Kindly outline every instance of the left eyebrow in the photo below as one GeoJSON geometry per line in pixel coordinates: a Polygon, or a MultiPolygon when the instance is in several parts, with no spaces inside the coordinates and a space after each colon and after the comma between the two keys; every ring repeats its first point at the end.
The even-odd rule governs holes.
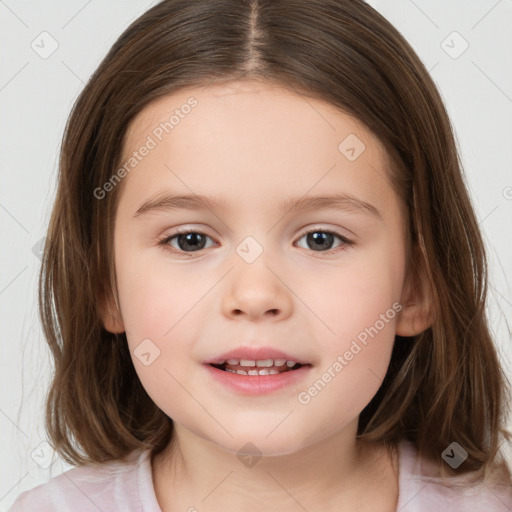
{"type": "MultiPolygon", "coordinates": [[[[352,195],[348,194],[337,194],[329,196],[306,196],[298,199],[292,198],[280,204],[282,213],[286,213],[295,210],[302,213],[322,209],[336,209],[355,212],[377,217],[378,219],[383,220],[382,214],[375,206],[352,195]]],[[[206,210],[226,212],[228,209],[228,203],[222,197],[210,197],[196,194],[194,195],[161,195],[145,201],[137,210],[134,217],[138,217],[154,211],[165,211],[177,209],[200,210],[206,210]]]]}

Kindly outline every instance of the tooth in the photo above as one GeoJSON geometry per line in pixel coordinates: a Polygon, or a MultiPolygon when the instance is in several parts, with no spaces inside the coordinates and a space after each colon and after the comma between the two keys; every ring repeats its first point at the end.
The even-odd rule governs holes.
{"type": "Polygon", "coordinates": [[[236,373],[236,371],[228,368],[227,367],[225,371],[233,373],[236,373]]]}
{"type": "Polygon", "coordinates": [[[293,367],[293,365],[294,367],[296,363],[293,361],[287,361],[286,363],[289,368],[293,367]]]}
{"type": "Polygon", "coordinates": [[[237,365],[239,364],[239,360],[237,359],[228,359],[227,362],[227,364],[232,365],[237,365]]]}
{"type": "Polygon", "coordinates": [[[241,359],[239,364],[242,366],[246,366],[253,367],[257,364],[256,363],[254,360],[249,360],[241,359]]]}
{"type": "Polygon", "coordinates": [[[248,373],[248,375],[258,375],[258,370],[252,369],[254,370],[249,370],[248,373]]]}
{"type": "Polygon", "coordinates": [[[259,367],[269,367],[273,366],[273,359],[269,359],[265,360],[260,360],[256,361],[256,365],[259,367]]]}
{"type": "Polygon", "coordinates": [[[270,375],[272,375],[280,373],[280,372],[274,369],[270,369],[268,370],[270,375]]]}
{"type": "Polygon", "coordinates": [[[275,359],[274,361],[274,365],[278,367],[286,364],[286,359],[275,359]]]}
{"type": "Polygon", "coordinates": [[[220,365],[221,365],[225,363],[226,361],[224,360],[220,360],[222,361],[219,361],[215,364],[220,365]]]}
{"type": "Polygon", "coordinates": [[[247,372],[243,370],[236,370],[236,373],[240,375],[247,375],[247,372]]]}
{"type": "Polygon", "coordinates": [[[262,369],[258,371],[259,375],[269,375],[270,371],[270,370],[265,368],[263,369],[262,369]]]}

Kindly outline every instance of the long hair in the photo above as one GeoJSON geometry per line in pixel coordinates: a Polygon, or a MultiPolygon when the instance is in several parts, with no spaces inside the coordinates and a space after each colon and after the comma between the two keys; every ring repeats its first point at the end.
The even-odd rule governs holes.
{"type": "Polygon", "coordinates": [[[396,337],[390,366],[380,389],[359,417],[358,438],[392,445],[405,438],[413,443],[420,454],[442,464],[441,453],[455,439],[469,454],[457,472],[485,471],[498,459],[508,401],[506,382],[486,320],[485,305],[487,288],[486,259],[483,242],[467,191],[450,121],[437,89],[419,58],[398,31],[376,11],[360,0],[164,0],[132,23],[114,44],[77,99],[67,124],[61,150],[58,190],[47,235],[40,278],[40,313],[46,338],[52,352],[55,370],[46,405],[47,431],[56,451],[70,464],[98,463],[123,458],[136,449],[151,449],[155,455],[164,449],[172,438],[173,422],[152,402],[135,373],[124,334],[111,334],[103,328],[97,306],[100,297],[117,291],[113,263],[113,223],[121,186],[100,199],[93,193],[112,177],[120,164],[127,127],[137,114],[154,100],[187,87],[254,78],[286,87],[292,92],[324,100],[364,123],[385,147],[391,163],[391,183],[408,208],[409,272],[423,272],[432,290],[435,314],[432,326],[413,338],[396,337]]]}

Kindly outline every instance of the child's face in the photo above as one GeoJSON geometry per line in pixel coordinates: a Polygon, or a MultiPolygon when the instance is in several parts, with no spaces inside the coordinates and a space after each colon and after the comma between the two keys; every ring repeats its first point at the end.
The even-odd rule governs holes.
{"type": "MultiPolygon", "coordinates": [[[[182,429],[235,451],[249,442],[267,454],[290,453],[334,435],[355,437],[358,415],[376,393],[388,367],[401,306],[406,251],[403,206],[390,185],[383,146],[358,122],[324,102],[307,99],[283,89],[253,82],[189,89],[160,100],[145,109],[131,125],[125,145],[125,162],[136,152],[133,170],[124,178],[115,227],[115,260],[121,315],[136,371],[149,396],[182,429]],[[240,349],[237,359],[253,359],[247,348],[264,348],[258,359],[266,359],[265,349],[283,352],[289,359],[309,364],[281,375],[245,376],[212,368],[208,363],[222,360],[225,353],[240,349]],[[144,203],[172,195],[203,196],[223,202],[219,209],[179,207],[151,209],[135,215],[144,203]],[[302,210],[283,205],[302,198],[349,195],[374,207],[365,207],[346,201],[335,207],[314,207],[302,210]],[[198,235],[175,237],[166,244],[159,243],[175,234],[178,227],[198,235]],[[305,235],[310,228],[316,235],[305,235]]],[[[107,320],[105,325],[115,331],[116,326],[107,320]]]]}

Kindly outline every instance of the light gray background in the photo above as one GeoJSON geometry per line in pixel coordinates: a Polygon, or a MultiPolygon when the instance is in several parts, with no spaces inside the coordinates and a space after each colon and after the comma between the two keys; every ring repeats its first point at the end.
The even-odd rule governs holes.
{"type": "MultiPolygon", "coordinates": [[[[109,48],[130,22],[155,3],[141,0],[120,1],[78,0],[37,2],[31,1],[0,0],[0,45],[2,49],[0,73],[1,149],[0,223],[2,238],[0,258],[0,331],[2,343],[0,421],[0,512],[7,510],[20,492],[44,482],[71,467],[54,457],[45,441],[43,405],[50,374],[50,361],[37,316],[36,287],[40,262],[37,245],[44,235],[55,190],[59,147],[66,120],[74,100],[109,48]],[[59,46],[48,56],[53,44],[59,46]]],[[[510,329],[512,306],[511,278],[512,274],[512,64],[512,0],[374,0],[370,2],[406,37],[430,71],[440,90],[455,129],[469,187],[488,249],[491,281],[489,303],[490,322],[503,360],[510,374],[512,355],[510,329]]]]}

